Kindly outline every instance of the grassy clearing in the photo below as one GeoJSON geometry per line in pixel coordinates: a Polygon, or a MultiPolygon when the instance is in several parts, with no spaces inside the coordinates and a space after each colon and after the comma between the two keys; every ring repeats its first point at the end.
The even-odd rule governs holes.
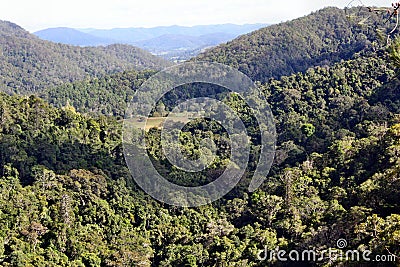
{"type": "MultiPolygon", "coordinates": [[[[135,118],[129,121],[136,127],[139,128],[143,128],[147,131],[152,128],[155,128],[162,129],[163,125],[167,118],[167,117],[152,117],[147,119],[147,124],[145,118],[135,118]]],[[[191,120],[187,117],[168,117],[169,120],[171,120],[174,122],[188,123],[191,120]]]]}

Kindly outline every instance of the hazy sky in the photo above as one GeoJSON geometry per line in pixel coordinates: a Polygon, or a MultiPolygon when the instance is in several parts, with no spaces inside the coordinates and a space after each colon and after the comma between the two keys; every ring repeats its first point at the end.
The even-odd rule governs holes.
{"type": "MultiPolygon", "coordinates": [[[[30,31],[34,31],[46,28],[63,26],[77,28],[104,28],[127,27],[150,27],[164,25],[182,25],[186,26],[210,24],[233,23],[237,24],[252,23],[277,23],[305,15],[327,6],[346,7],[351,0],[290,0],[286,1],[276,0],[205,0],[198,1],[186,0],[76,0],[0,0],[1,5],[0,12],[0,20],[7,20],[16,23],[30,31]]],[[[363,5],[390,6],[391,1],[381,0],[370,1],[364,0],[363,5]]],[[[357,0],[351,5],[357,5],[362,2],[357,0]]]]}

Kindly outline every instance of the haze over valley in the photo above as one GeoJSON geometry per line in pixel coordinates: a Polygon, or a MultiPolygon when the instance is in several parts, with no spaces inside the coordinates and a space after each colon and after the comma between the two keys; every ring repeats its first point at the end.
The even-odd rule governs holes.
{"type": "Polygon", "coordinates": [[[207,25],[187,27],[179,26],[168,26],[149,28],[119,28],[107,30],[95,29],[75,29],[63,27],[46,29],[39,31],[33,33],[42,39],[59,43],[82,46],[104,46],[117,43],[134,45],[169,60],[176,61],[180,61],[188,59],[195,56],[206,49],[231,40],[240,35],[248,33],[266,26],[266,24],[248,24],[244,25],[226,24],[218,25],[207,25]]]}

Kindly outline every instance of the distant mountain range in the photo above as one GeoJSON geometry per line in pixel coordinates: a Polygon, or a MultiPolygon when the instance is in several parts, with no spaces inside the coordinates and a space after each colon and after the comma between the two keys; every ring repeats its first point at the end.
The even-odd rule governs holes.
{"type": "Polygon", "coordinates": [[[86,33],[80,31],[75,29],[64,27],[58,28],[51,28],[33,33],[40,38],[44,40],[65,44],[81,46],[92,46],[107,45],[111,44],[116,43],[115,40],[106,38],[99,37],[86,33]]]}
{"type": "Polygon", "coordinates": [[[97,46],[115,44],[117,43],[134,45],[171,60],[180,60],[189,58],[200,53],[203,49],[221,44],[231,40],[239,36],[267,26],[267,24],[247,24],[243,25],[227,24],[219,25],[203,25],[190,27],[180,26],[166,26],[150,28],[118,28],[106,30],[98,29],[75,29],[63,27],[46,29],[33,33],[38,37],[45,40],[66,44],[82,46],[97,46]]]}

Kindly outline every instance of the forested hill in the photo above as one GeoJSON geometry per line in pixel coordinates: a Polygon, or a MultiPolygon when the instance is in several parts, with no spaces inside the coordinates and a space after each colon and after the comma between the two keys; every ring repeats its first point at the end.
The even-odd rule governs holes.
{"type": "MultiPolygon", "coordinates": [[[[254,66],[252,78],[267,81],[257,83],[266,97],[276,120],[277,146],[275,160],[266,180],[259,189],[250,193],[246,181],[257,163],[260,142],[257,123],[249,107],[236,95],[217,92],[222,101],[231,108],[246,125],[249,135],[251,157],[242,181],[225,197],[211,204],[195,208],[180,208],[157,202],[143,192],[134,182],[124,160],[122,137],[122,120],[111,115],[123,115],[125,102],[131,98],[135,89],[151,75],[153,71],[126,71],[63,84],[43,91],[42,97],[10,95],[0,92],[0,266],[251,266],[398,266],[400,258],[400,83],[396,66],[385,49],[367,49],[374,35],[363,34],[363,29],[350,26],[342,11],[330,8],[300,19],[262,30],[270,34],[268,38],[251,34],[238,39],[253,40],[252,45],[221,50],[225,61],[239,68],[254,66]],[[278,248],[285,251],[317,252],[318,261],[308,258],[310,262],[259,261],[259,250],[270,252],[278,248]],[[370,252],[370,262],[340,258],[348,251],[370,252]],[[306,65],[317,65],[292,74],[294,68],[284,67],[295,56],[306,65]],[[269,60],[281,68],[279,78],[270,78],[269,60]],[[297,42],[280,44],[286,49],[277,48],[278,42],[295,37],[297,42]],[[379,265],[373,259],[378,255],[390,260],[379,265]],[[250,58],[241,65],[232,62],[237,58],[244,61],[246,50],[250,58]],[[346,240],[346,246],[338,249],[338,240],[346,240]],[[316,50],[310,49],[308,39],[316,50]],[[276,40],[271,37],[275,28],[276,40]]],[[[31,90],[71,79],[72,71],[82,71],[82,77],[100,75],[120,68],[99,55],[112,57],[117,62],[119,48],[85,49],[39,41],[14,24],[1,23],[2,52],[8,60],[1,63],[15,68],[0,73],[16,85],[25,81],[38,82],[31,90]],[[94,69],[97,63],[108,68],[94,69]]],[[[158,171],[172,182],[187,186],[206,184],[220,175],[225,169],[233,145],[226,131],[216,122],[205,120],[193,120],[182,128],[179,148],[190,160],[204,152],[203,139],[213,139],[216,148],[215,159],[205,171],[190,174],[171,165],[163,151],[161,129],[154,128],[147,131],[145,137],[148,154],[158,171]]],[[[212,86],[207,83],[201,91],[197,85],[183,86],[162,99],[166,104],[155,106],[159,116],[166,114],[172,100],[198,96],[211,96],[212,86]]],[[[237,39],[225,47],[238,44],[237,39]]]]}
{"type": "Polygon", "coordinates": [[[135,47],[127,45],[113,45],[105,47],[88,47],[84,48],[54,43],[42,40],[29,33],[17,25],[6,21],[0,21],[0,91],[11,93],[33,93],[41,90],[47,87],[55,86],[65,82],[69,82],[86,79],[86,77],[101,76],[112,73],[135,69],[160,69],[171,64],[145,51],[135,47]]]}
{"type": "MultiPolygon", "coordinates": [[[[236,189],[226,198],[211,205],[191,209],[171,207],[153,201],[133,185],[123,159],[120,123],[113,117],[81,115],[70,106],[55,109],[36,97],[23,97],[0,94],[0,215],[0,264],[7,266],[255,266],[260,267],[268,264],[257,259],[257,252],[266,246],[269,251],[278,247],[287,250],[315,249],[319,251],[337,249],[336,242],[341,237],[348,241],[347,249],[370,249],[374,254],[399,255],[400,208],[398,197],[400,193],[399,170],[400,133],[398,80],[393,78],[394,72],[384,54],[367,54],[327,67],[317,67],[260,85],[268,98],[277,121],[278,147],[274,166],[263,187],[250,195],[236,189]]],[[[226,137],[217,127],[209,130],[203,127],[201,131],[184,131],[185,138],[191,141],[183,147],[197,154],[196,141],[211,135],[222,144],[226,137]]],[[[149,152],[157,167],[166,163],[160,145],[160,130],[148,131],[149,152]]],[[[192,182],[191,177],[169,168],[167,177],[173,181],[192,182]]],[[[223,160],[217,156],[217,164],[208,171],[206,177],[199,173],[198,179],[208,179],[221,171],[223,160]]],[[[106,81],[84,85],[94,95],[107,89],[106,81]]],[[[244,114],[242,108],[234,99],[225,99],[238,113],[244,114]]],[[[133,82],[144,78],[133,73],[125,73],[133,82]]],[[[328,265],[333,260],[325,257],[320,264],[328,265]]],[[[114,81],[108,80],[109,84],[117,83],[119,77],[114,75],[114,81]]],[[[337,265],[351,263],[334,260],[337,265]]],[[[115,100],[125,96],[114,94],[115,100]]],[[[271,266],[282,266],[275,262],[271,266]]]]}
{"type": "MultiPolygon", "coordinates": [[[[105,76],[100,78],[89,78],[84,80],[71,83],[65,83],[56,87],[49,88],[40,93],[39,96],[47,101],[51,104],[57,107],[63,107],[68,104],[73,106],[78,111],[84,113],[91,113],[121,117],[124,115],[126,105],[132,98],[137,88],[147,79],[154,74],[154,71],[128,71],[105,76]]],[[[262,87],[274,88],[277,82],[292,80],[300,80],[305,79],[310,82],[304,86],[307,88],[311,86],[319,86],[320,90],[326,91],[335,91],[331,93],[339,104],[341,98],[348,93],[349,89],[356,90],[365,97],[373,89],[384,82],[388,82],[389,73],[393,73],[393,67],[389,64],[388,54],[383,50],[379,50],[375,52],[361,52],[354,55],[352,59],[333,64],[332,66],[316,67],[308,69],[305,73],[296,73],[289,76],[283,76],[279,79],[275,79],[271,78],[268,82],[262,84],[262,87]],[[340,89],[336,86],[340,83],[340,89]]],[[[284,95],[294,93],[294,90],[286,91],[284,90],[274,91],[274,101],[268,102],[272,105],[272,110],[277,117],[280,114],[283,103],[279,102],[284,98],[284,95]]],[[[181,95],[190,95],[192,96],[198,93],[192,88],[188,87],[186,92],[181,92],[181,95]]],[[[307,97],[299,91],[295,94],[301,99],[307,97]]],[[[286,103],[285,110],[293,109],[290,103],[286,103]]],[[[298,84],[296,88],[300,90],[303,85],[298,84]]],[[[327,108],[324,113],[330,112],[327,108]]],[[[328,101],[328,95],[324,101],[328,101]]],[[[267,95],[273,93],[268,91],[267,95]]],[[[307,95],[307,91],[303,93],[307,95]]]]}
{"type": "MultiPolygon", "coordinates": [[[[376,34],[373,30],[360,27],[358,23],[362,16],[355,9],[346,14],[345,10],[331,7],[313,13],[307,16],[290,21],[267,27],[239,37],[230,42],[213,48],[198,56],[195,60],[215,61],[235,67],[253,79],[264,82],[273,77],[277,78],[281,76],[304,71],[313,66],[324,65],[330,65],[335,62],[352,58],[353,54],[368,47],[372,40],[376,40],[376,34]],[[348,14],[355,11],[356,15],[360,15],[360,19],[350,20],[348,14]]],[[[378,23],[377,15],[370,13],[369,23],[374,24],[378,23]]],[[[359,11],[362,13],[367,11],[359,11]]]]}
{"type": "Polygon", "coordinates": [[[84,80],[71,83],[65,83],[56,87],[49,88],[40,93],[39,96],[47,101],[54,106],[59,107],[63,107],[67,105],[71,105],[78,111],[84,113],[92,113],[119,117],[123,117],[128,103],[132,100],[135,90],[148,78],[156,72],[153,71],[126,71],[98,78],[89,78],[84,80]]]}

